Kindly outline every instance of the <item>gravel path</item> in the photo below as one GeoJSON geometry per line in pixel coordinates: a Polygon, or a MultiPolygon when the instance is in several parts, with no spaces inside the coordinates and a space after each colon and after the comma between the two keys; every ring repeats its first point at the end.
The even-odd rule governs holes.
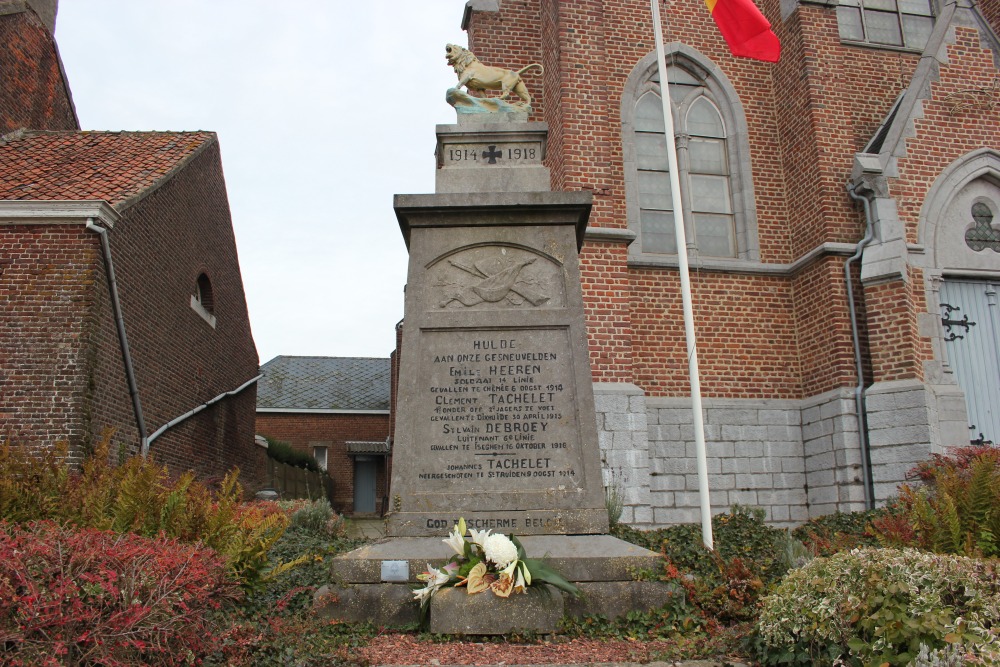
{"type": "MultiPolygon", "coordinates": [[[[550,642],[526,643],[432,642],[420,641],[409,635],[383,635],[372,639],[370,643],[359,651],[359,656],[374,666],[397,666],[426,665],[448,667],[455,665],[503,665],[507,666],[546,665],[592,665],[649,663],[651,658],[671,647],[671,641],[642,642],[623,640],[604,640],[578,639],[550,642]]],[[[717,661],[690,661],[677,663],[652,662],[652,666],[683,665],[687,667],[710,667],[724,664],[717,661]]]]}

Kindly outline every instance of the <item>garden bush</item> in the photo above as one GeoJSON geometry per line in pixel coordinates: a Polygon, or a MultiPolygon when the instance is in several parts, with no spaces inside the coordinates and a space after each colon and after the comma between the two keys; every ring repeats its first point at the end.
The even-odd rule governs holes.
{"type": "Polygon", "coordinates": [[[243,491],[238,481],[239,471],[235,469],[225,476],[215,491],[195,479],[191,471],[173,479],[166,468],[156,464],[152,458],[131,457],[118,466],[112,465],[109,450],[110,436],[105,436],[84,460],[78,471],[67,465],[67,448],[63,445],[36,451],[6,443],[0,446],[0,520],[22,523],[47,520],[62,524],[153,537],[164,536],[186,542],[200,542],[221,554],[230,570],[248,588],[274,572],[267,553],[290,522],[287,516],[270,503],[242,504],[243,491]]]}
{"type": "Polygon", "coordinates": [[[323,507],[324,502],[282,501],[279,505],[293,517],[291,525],[271,549],[272,558],[298,564],[268,579],[226,613],[231,626],[207,664],[235,667],[240,665],[275,666],[295,665],[299,667],[348,664],[350,648],[364,644],[375,631],[371,626],[347,624],[319,617],[313,605],[315,590],[330,582],[331,561],[335,556],[362,545],[365,541],[346,538],[342,519],[323,507]],[[320,515],[327,517],[326,522],[317,520],[320,515]]]}
{"type": "Polygon", "coordinates": [[[925,553],[911,549],[865,548],[813,560],[801,569],[791,571],[771,595],[764,599],[753,643],[760,662],[765,665],[908,665],[926,647],[925,656],[953,644],[963,644],[969,653],[984,656],[996,651],[996,633],[1000,628],[1000,582],[997,561],[925,553]]]}
{"type": "Polygon", "coordinates": [[[787,543],[789,538],[786,531],[768,526],[764,523],[764,509],[734,505],[730,511],[713,517],[714,552],[704,548],[700,524],[685,524],[652,531],[641,531],[625,526],[616,526],[613,533],[622,539],[664,554],[666,563],[660,578],[680,584],[687,590],[689,600],[701,610],[705,617],[724,624],[754,620],[759,599],[789,568],[787,543]]]}
{"type": "Polygon", "coordinates": [[[919,486],[901,484],[897,497],[886,515],[872,522],[880,541],[887,546],[909,546],[939,553],[961,554],[968,556],[1000,556],[1000,449],[987,446],[956,448],[950,456],[935,455],[912,470],[911,475],[924,483],[919,486]]]}
{"type": "Polygon", "coordinates": [[[222,630],[212,614],[239,595],[239,587],[228,575],[224,561],[208,548],[161,537],[153,539],[92,529],[75,530],[49,522],[20,525],[0,521],[0,652],[6,665],[168,665],[196,661],[212,650],[222,630]]]}
{"type": "Polygon", "coordinates": [[[813,556],[829,556],[839,552],[861,547],[878,546],[879,542],[872,526],[872,521],[882,518],[887,513],[883,508],[866,511],[846,513],[838,512],[812,519],[792,531],[792,536],[803,543],[813,556]]]}

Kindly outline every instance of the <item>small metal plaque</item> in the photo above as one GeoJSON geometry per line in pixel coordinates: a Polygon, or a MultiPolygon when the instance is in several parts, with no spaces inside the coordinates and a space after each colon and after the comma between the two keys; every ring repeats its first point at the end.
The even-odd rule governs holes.
{"type": "Polygon", "coordinates": [[[409,579],[409,574],[408,561],[402,560],[385,560],[381,562],[381,580],[384,582],[407,582],[409,579]]]}

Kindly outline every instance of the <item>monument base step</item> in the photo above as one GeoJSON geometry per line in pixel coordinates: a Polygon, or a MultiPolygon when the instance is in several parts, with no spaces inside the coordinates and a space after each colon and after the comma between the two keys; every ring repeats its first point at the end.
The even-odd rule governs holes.
{"type": "MultiPolygon", "coordinates": [[[[680,587],[660,581],[641,581],[644,572],[656,576],[662,567],[662,559],[659,554],[607,535],[545,535],[520,537],[529,558],[540,558],[581,589],[582,597],[574,598],[551,589],[552,594],[562,598],[560,616],[602,615],[613,619],[634,610],[644,611],[660,607],[673,597],[684,594],[680,587]]],[[[415,578],[429,565],[439,567],[449,559],[448,549],[438,537],[390,538],[336,557],[332,566],[333,583],[322,588],[316,595],[317,611],[323,616],[349,622],[371,622],[382,627],[398,627],[418,623],[419,607],[411,592],[424,584],[415,578]],[[391,580],[383,581],[383,570],[391,580]]],[[[510,600],[497,599],[492,607],[502,612],[503,619],[488,627],[497,627],[520,614],[503,605],[510,600]]],[[[486,594],[468,596],[462,588],[451,597],[476,598],[486,594]]],[[[502,633],[515,629],[533,629],[537,632],[549,632],[528,626],[498,631],[502,633]]],[[[433,630],[435,604],[431,602],[431,626],[433,630]]],[[[459,629],[456,634],[478,634],[468,629],[459,629]]],[[[509,599],[526,597],[518,594],[509,599]]],[[[477,601],[469,601],[473,604],[487,604],[477,601]]],[[[451,630],[434,630],[447,633],[451,630]]]]}

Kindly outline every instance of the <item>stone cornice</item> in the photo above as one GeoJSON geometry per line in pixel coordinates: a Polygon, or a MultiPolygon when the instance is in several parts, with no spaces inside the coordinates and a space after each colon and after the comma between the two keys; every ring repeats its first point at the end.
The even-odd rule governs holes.
{"type": "Polygon", "coordinates": [[[45,225],[68,224],[85,224],[90,218],[109,229],[120,219],[120,215],[104,200],[48,200],[44,201],[34,200],[0,200],[0,226],[32,224],[45,225]]]}
{"type": "MultiPolygon", "coordinates": [[[[826,242],[811,249],[791,263],[769,263],[732,259],[710,258],[691,258],[690,263],[691,271],[719,272],[735,274],[792,276],[816,261],[827,256],[851,256],[856,250],[856,245],[848,243],[826,242]]],[[[629,268],[655,268],[674,269],[678,268],[677,256],[669,256],[657,261],[644,260],[630,260],[628,264],[629,268]]]]}
{"type": "Polygon", "coordinates": [[[594,241],[618,243],[629,245],[637,238],[637,234],[632,230],[621,228],[588,227],[585,233],[585,242],[590,241],[594,241]]]}

